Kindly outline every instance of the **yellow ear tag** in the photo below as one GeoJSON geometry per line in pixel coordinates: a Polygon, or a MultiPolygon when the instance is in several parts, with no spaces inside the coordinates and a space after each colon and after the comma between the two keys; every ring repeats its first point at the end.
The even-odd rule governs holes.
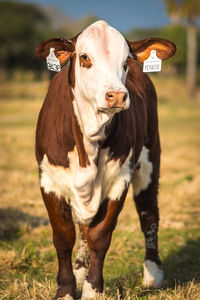
{"type": "Polygon", "coordinates": [[[157,72],[161,71],[162,61],[162,60],[158,58],[156,54],[156,50],[151,50],[150,55],[144,62],[143,65],[143,72],[157,72]]]}
{"type": "Polygon", "coordinates": [[[55,48],[50,48],[50,52],[48,56],[46,57],[47,65],[48,70],[56,72],[60,72],[61,71],[61,67],[59,59],[56,57],[54,52],[55,50],[55,48]]]}

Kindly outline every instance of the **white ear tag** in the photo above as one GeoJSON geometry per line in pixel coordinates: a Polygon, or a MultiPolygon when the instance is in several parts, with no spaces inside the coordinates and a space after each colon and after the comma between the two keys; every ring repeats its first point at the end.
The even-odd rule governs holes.
{"type": "Polygon", "coordinates": [[[144,61],[143,66],[143,72],[157,72],[161,71],[162,60],[158,58],[156,54],[156,50],[153,50],[150,52],[150,56],[144,61]]]}
{"type": "Polygon", "coordinates": [[[59,72],[61,71],[61,67],[59,59],[56,57],[54,52],[55,50],[55,48],[50,48],[50,52],[48,56],[46,57],[47,65],[48,70],[52,71],[59,72]]]}

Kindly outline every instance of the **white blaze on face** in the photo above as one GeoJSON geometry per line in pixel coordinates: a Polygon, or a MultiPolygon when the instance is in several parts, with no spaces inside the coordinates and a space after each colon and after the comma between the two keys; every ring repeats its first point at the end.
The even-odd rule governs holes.
{"type": "MultiPolygon", "coordinates": [[[[76,48],[75,81],[75,87],[73,91],[75,99],[74,104],[75,108],[75,112],[82,128],[86,136],[93,139],[95,134],[102,136],[103,133],[102,128],[111,118],[114,114],[114,111],[109,114],[99,113],[99,108],[108,108],[108,104],[106,100],[106,93],[113,91],[118,92],[123,92],[129,94],[125,86],[126,72],[124,68],[129,53],[129,49],[126,41],[122,35],[116,30],[103,21],[97,21],[81,33],[77,39],[76,48]],[[80,57],[82,54],[86,54],[91,63],[90,67],[84,67],[80,62],[80,57]]],[[[124,109],[128,109],[130,102],[129,95],[128,95],[124,109]]]]}

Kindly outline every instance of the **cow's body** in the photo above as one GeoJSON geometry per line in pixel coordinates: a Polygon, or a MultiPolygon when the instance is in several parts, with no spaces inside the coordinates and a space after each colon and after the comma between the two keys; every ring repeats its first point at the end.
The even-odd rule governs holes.
{"type": "MultiPolygon", "coordinates": [[[[38,120],[36,139],[36,154],[40,170],[40,182],[42,194],[48,211],[53,230],[53,237],[59,260],[58,287],[57,297],[64,297],[71,300],[74,296],[75,273],[78,286],[84,281],[82,299],[92,299],[96,293],[101,293],[103,288],[102,268],[104,258],[110,243],[111,237],[126,196],[129,185],[132,183],[135,196],[135,201],[146,243],[146,255],[144,267],[144,285],[157,287],[161,285],[163,276],[157,248],[158,213],[157,200],[160,158],[160,148],[157,113],[157,101],[154,87],[147,75],[143,73],[140,65],[133,59],[129,59],[127,74],[121,75],[122,81],[116,96],[117,106],[109,111],[104,111],[105,103],[98,104],[100,112],[96,110],[86,101],[81,108],[79,97],[80,91],[77,87],[81,81],[77,78],[78,61],[77,54],[71,58],[70,65],[64,68],[52,80],[38,120]],[[75,240],[75,232],[71,209],[72,207],[74,212],[74,220],[78,222],[80,227],[80,234],[79,249],[72,274],[71,255],[75,240]],[[121,103],[117,94],[123,93],[123,100],[126,104],[121,103]],[[122,111],[117,113],[120,105],[124,105],[122,111]]],[[[98,23],[97,27],[99,32],[107,39],[106,27],[104,22],[98,23]]],[[[83,69],[85,73],[90,67],[91,62],[81,57],[83,69]]],[[[105,101],[110,101],[113,95],[109,92],[105,101]]],[[[109,56],[108,46],[104,54],[109,56]]],[[[82,44],[79,40],[77,48],[82,44]]]]}

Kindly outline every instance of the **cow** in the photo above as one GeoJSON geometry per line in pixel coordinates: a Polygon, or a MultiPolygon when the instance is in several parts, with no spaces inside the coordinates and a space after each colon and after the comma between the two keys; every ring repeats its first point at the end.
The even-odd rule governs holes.
{"type": "Polygon", "coordinates": [[[121,33],[109,25],[104,21],[100,20],[92,24],[76,36],[68,40],[58,37],[50,39],[40,44],[36,49],[37,56],[44,60],[49,55],[50,49],[54,48],[55,54],[63,67],[61,72],[57,73],[51,81],[48,92],[39,115],[36,133],[36,156],[39,167],[40,188],[49,217],[53,233],[53,242],[57,252],[59,268],[57,278],[58,287],[56,298],[75,299],[76,286],[82,290],[82,299],[92,299],[103,292],[103,279],[102,270],[106,253],[110,245],[112,233],[116,225],[119,214],[122,209],[130,183],[133,187],[133,196],[144,236],[146,252],[144,263],[144,271],[143,286],[148,287],[160,287],[163,279],[163,271],[158,252],[158,241],[157,237],[159,218],[159,214],[157,201],[159,178],[160,156],[160,144],[158,127],[157,100],[155,89],[148,75],[142,71],[141,65],[149,56],[152,50],[156,51],[157,57],[162,60],[167,59],[175,54],[176,48],[172,42],[161,38],[150,38],[133,42],[126,40],[121,33]],[[79,231],[79,242],[77,254],[73,266],[71,257],[75,241],[75,222],[79,231]]]}

